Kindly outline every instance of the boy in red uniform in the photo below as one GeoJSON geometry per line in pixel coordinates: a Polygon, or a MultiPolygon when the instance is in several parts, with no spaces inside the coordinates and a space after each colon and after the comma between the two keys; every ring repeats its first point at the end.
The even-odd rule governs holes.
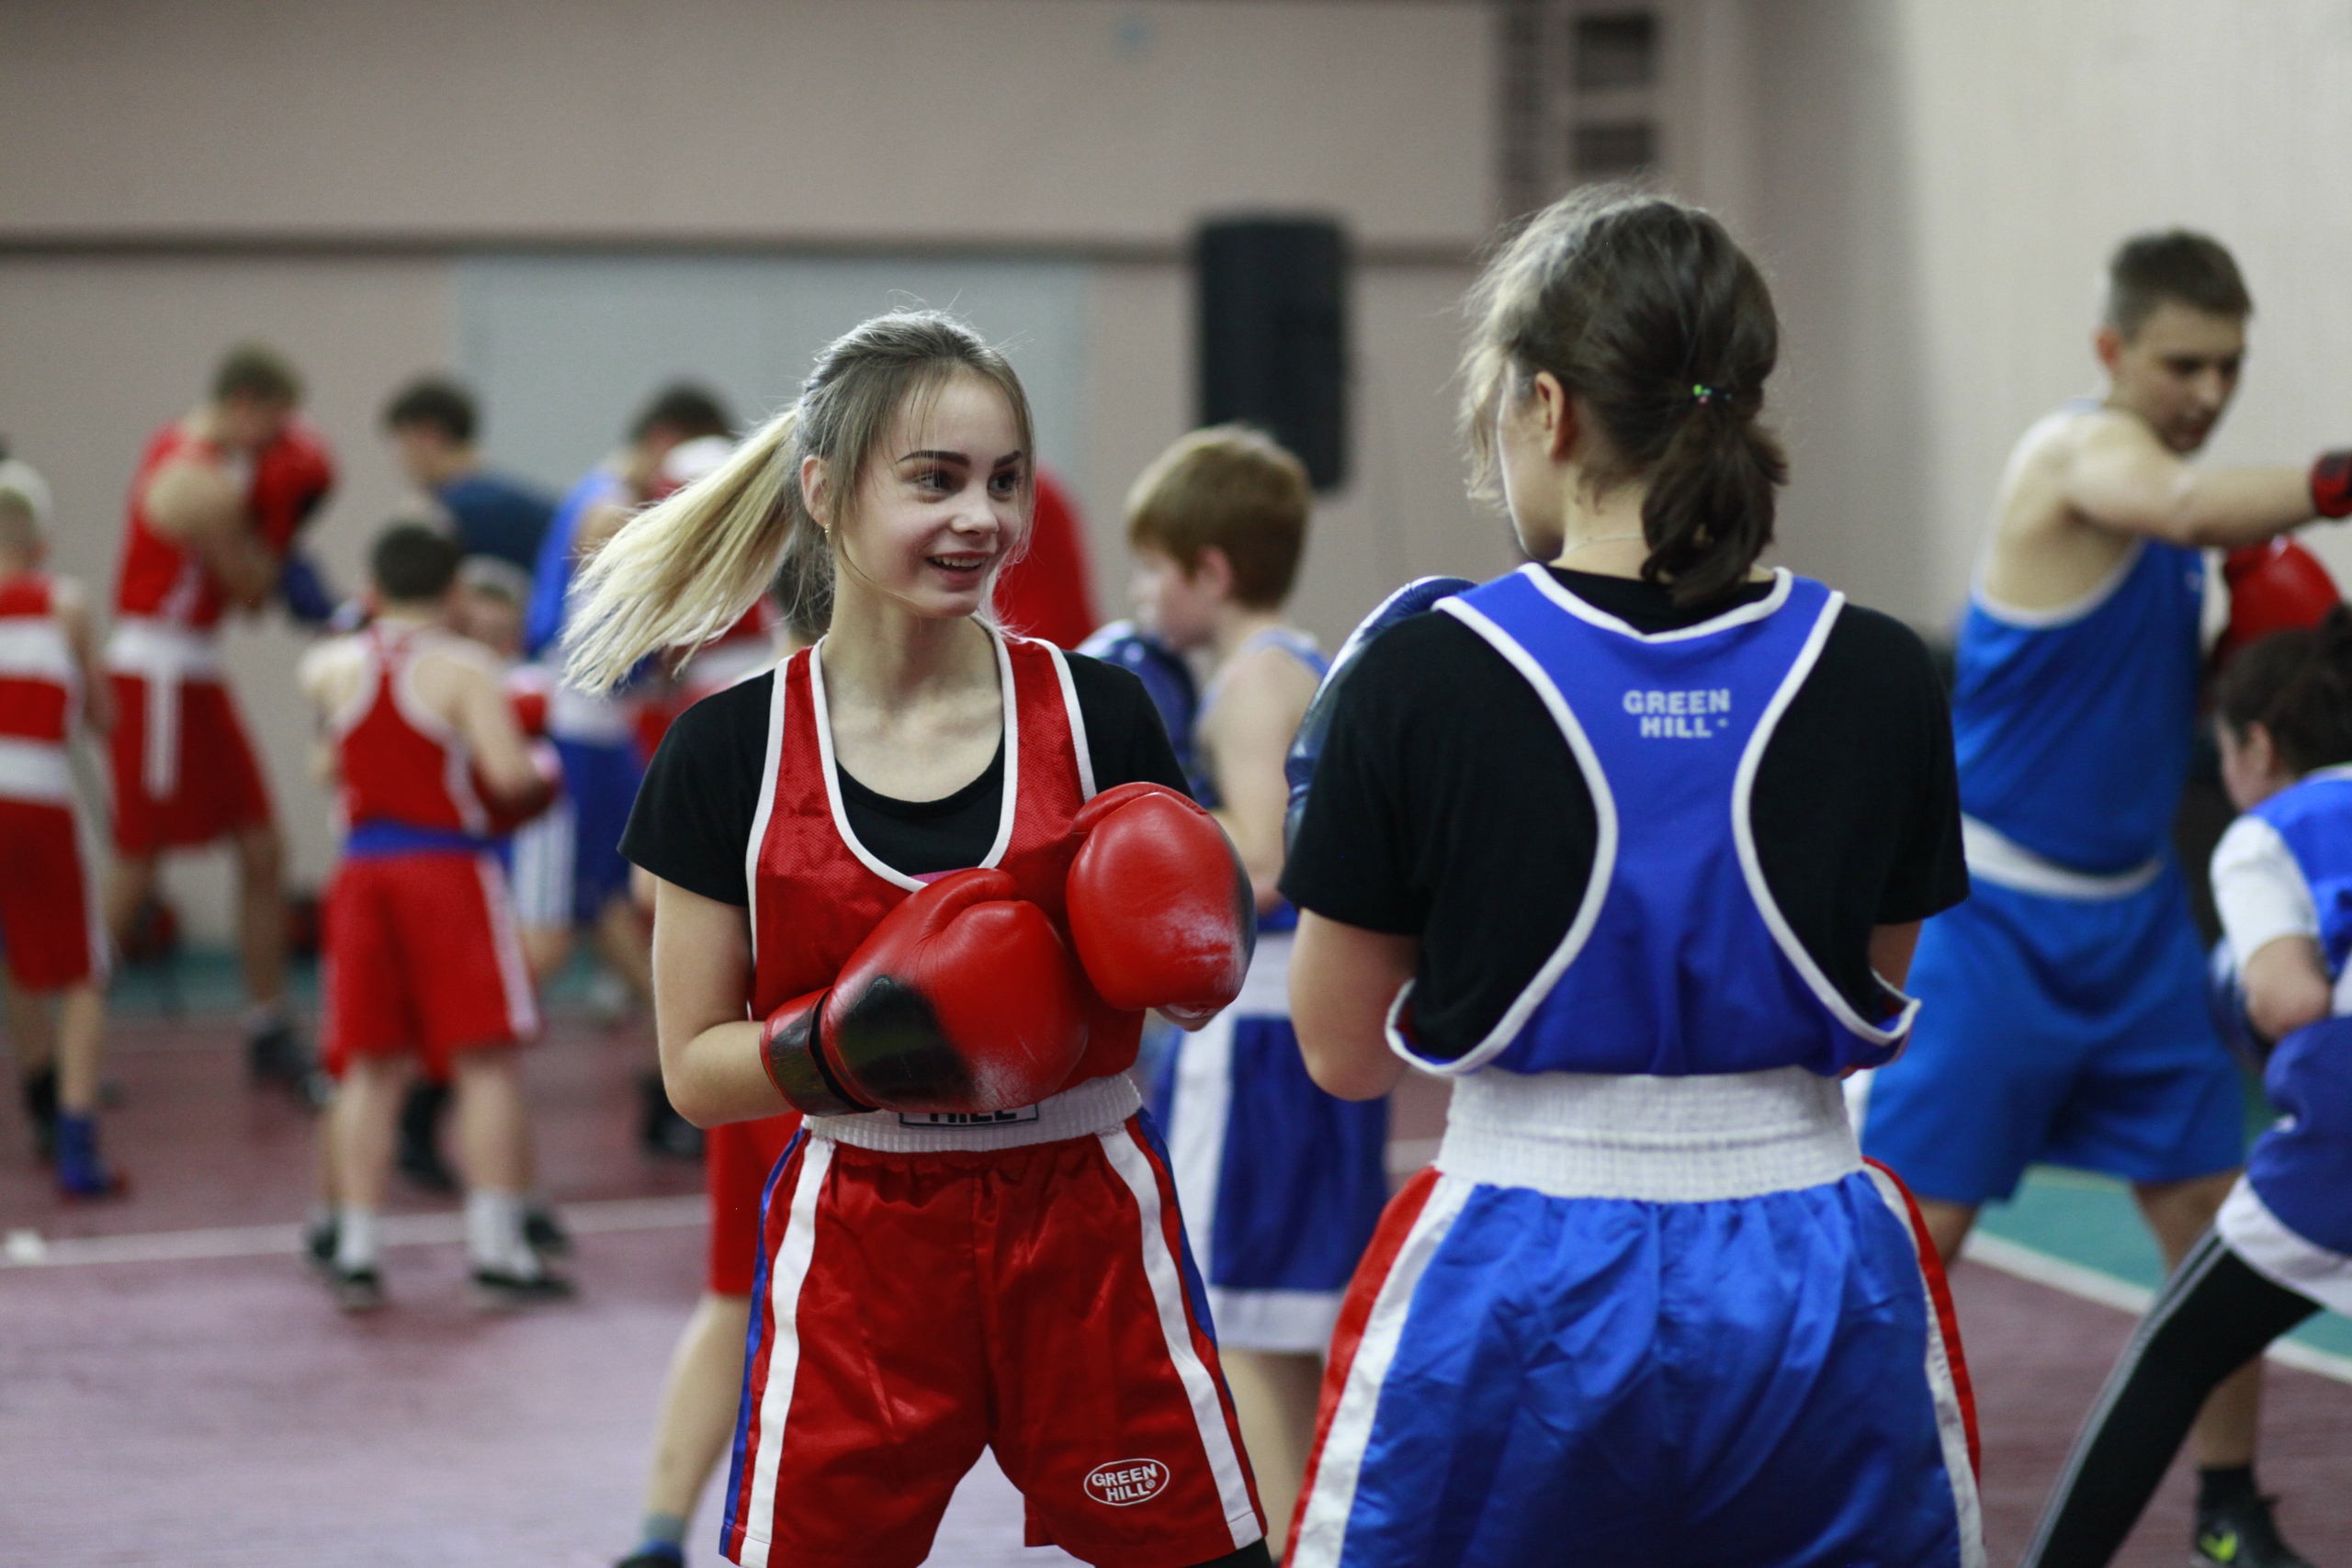
{"type": "Polygon", "coordinates": [[[247,1023],[254,1073],[318,1088],[286,1008],[282,847],[260,765],[226,683],[216,628],[229,608],[256,609],[277,587],[287,549],[333,483],[332,457],[316,432],[295,416],[301,388],[291,367],[267,348],[236,348],[218,367],[209,400],[152,436],[132,483],[106,665],[119,717],[111,742],[116,857],[105,900],[108,924],[119,941],[153,893],[161,854],[231,839],[238,860],[240,948],[251,1010],[247,1023]]]}
{"type": "Polygon", "coordinates": [[[515,1047],[537,1033],[538,1017],[492,838],[503,815],[542,801],[554,786],[530,756],[492,655],[446,629],[460,557],[454,540],[421,525],[398,525],[379,538],[370,564],[379,611],[367,630],[319,645],[302,662],[300,683],[318,708],[331,747],[346,843],[327,896],[323,989],[325,1064],[339,1081],[331,1132],[339,1203],[330,1282],[341,1305],[361,1311],[382,1304],[376,1219],[388,1180],[394,1126],[412,1055],[432,1074],[455,1077],[459,1150],[467,1183],[467,1246],[477,1291],[488,1304],[518,1304],[569,1297],[571,1284],[546,1272],[523,1234],[529,1146],[515,1047]]]}
{"type": "Polygon", "coordinates": [[[79,584],[41,572],[49,503],[46,485],[27,464],[0,459],[0,923],[9,978],[27,999],[53,998],[56,1005],[53,1148],[58,1190],[67,1197],[100,1197],[120,1190],[121,1180],[99,1156],[95,1122],[108,955],[74,796],[68,749],[75,716],[101,732],[112,723],[109,692],[98,678],[96,642],[87,601],[79,584]]]}

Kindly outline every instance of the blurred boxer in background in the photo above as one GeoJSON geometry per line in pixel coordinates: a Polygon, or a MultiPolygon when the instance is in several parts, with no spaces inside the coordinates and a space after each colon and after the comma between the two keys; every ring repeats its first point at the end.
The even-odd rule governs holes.
{"type": "Polygon", "coordinates": [[[111,747],[117,856],[105,897],[107,922],[119,942],[153,896],[161,855],[229,840],[238,865],[238,941],[250,1008],[245,1023],[254,1077],[287,1081],[321,1099],[324,1089],[287,1006],[282,841],[258,759],[229,689],[218,643],[218,624],[231,609],[254,611],[277,589],[282,562],[334,482],[334,461],[321,435],[298,416],[301,382],[288,362],[266,346],[236,347],[217,367],[208,400],[152,435],[131,483],[106,666],[119,716],[111,747]]]}

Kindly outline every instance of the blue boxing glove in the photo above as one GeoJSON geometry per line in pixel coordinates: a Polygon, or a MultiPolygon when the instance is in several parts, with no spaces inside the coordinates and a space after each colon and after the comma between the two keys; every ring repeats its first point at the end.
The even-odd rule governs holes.
{"type": "Polygon", "coordinates": [[[1084,640],[1076,651],[1130,671],[1141,680],[1159,714],[1186,778],[1193,778],[1193,735],[1199,698],[1193,674],[1184,660],[1126,619],[1105,624],[1084,640]]]}
{"type": "Polygon", "coordinates": [[[2260,1075],[2276,1043],[2258,1032],[2251,1020],[2237,963],[2226,935],[2216,943],[2209,956],[2207,995],[2211,1018],[2228,1049],[2241,1064],[2260,1075]]]}
{"type": "Polygon", "coordinates": [[[1383,632],[1397,623],[1430,610],[1440,601],[1476,586],[1466,578],[1432,576],[1417,579],[1394,592],[1357,626],[1332,660],[1297,729],[1283,766],[1290,791],[1284,824],[1284,845],[1286,856],[1295,840],[1306,807],[1315,770],[1337,705],[1339,691],[1364,649],[1383,632]]]}
{"type": "Polygon", "coordinates": [[[327,584],[314,561],[301,552],[291,552],[283,559],[278,584],[279,593],[289,615],[299,622],[316,626],[327,626],[334,617],[340,601],[327,584]]]}

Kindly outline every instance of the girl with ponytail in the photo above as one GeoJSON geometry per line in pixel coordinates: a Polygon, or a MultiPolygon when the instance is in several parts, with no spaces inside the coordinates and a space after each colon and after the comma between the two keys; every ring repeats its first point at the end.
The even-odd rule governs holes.
{"type": "MultiPolygon", "coordinates": [[[[2225,787],[2242,813],[2213,851],[2211,879],[2224,933],[2211,963],[2215,1018],[2234,1045],[2262,1060],[2267,1092],[2282,1118],[2258,1140],[2213,1223],[2177,1266],[2092,1408],[2024,1562],[2030,1568],[2098,1568],[2120,1548],[2216,1385],[2323,1308],[2352,1315],[2352,995],[2342,982],[2352,942],[2352,908],[2341,891],[2352,884],[2352,611],[2337,604],[2316,627],[2276,632],[2239,651],[2220,676],[2215,726],[2225,787]]],[[[2247,1562],[2287,1562],[2267,1497],[2242,1512],[2228,1554],[2247,1562]]]]}
{"type": "Polygon", "coordinates": [[[1391,1202],[1340,1317],[1288,1561],[1301,1568],[1618,1562],[1983,1563],[1972,1408],[1944,1283],[1899,1180],[1860,1159],[1838,1081],[1900,1051],[1917,1007],[1900,989],[1919,921],[1965,897],[1949,719],[1939,679],[1917,636],[1817,582],[1760,567],[1787,462],[1761,419],[1779,336],[1764,278],[1714,218],[1672,199],[1605,191],[1577,194],[1537,215],[1498,250],[1470,298],[1462,420],[1476,489],[1501,501],[1532,563],[1381,631],[1337,689],[1282,888],[1300,908],[1290,996],[1309,1072],[1338,1096],[1385,1094],[1409,1066],[1454,1080],[1440,1156],[1391,1202]]]}
{"type": "Polygon", "coordinates": [[[650,769],[622,849],[656,880],[654,953],[659,1043],[669,1097],[697,1125],[800,1115],[766,1190],[752,1284],[744,1398],[736,1427],[721,1549],[735,1562],[918,1563],[957,1483],[987,1448],[1028,1498],[1031,1532],[1091,1562],[1153,1568],[1267,1562],[1262,1524],[1208,1325],[1196,1310],[1166,1161],[1129,1076],[1144,1008],[1216,1010],[1247,969],[1250,897],[1228,842],[1193,804],[1148,694],[1131,672],[1001,631],[989,613],[995,578],[1027,540],[1034,480],[1033,427],[1020,383],[1002,355],[946,315],[903,311],[870,320],[824,350],[799,399],[710,474],[629,521],[582,573],[569,657],[576,682],[607,688],[656,651],[697,647],[734,622],[766,584],[831,596],[830,629],[775,670],[706,697],[673,723],[650,769]]]}

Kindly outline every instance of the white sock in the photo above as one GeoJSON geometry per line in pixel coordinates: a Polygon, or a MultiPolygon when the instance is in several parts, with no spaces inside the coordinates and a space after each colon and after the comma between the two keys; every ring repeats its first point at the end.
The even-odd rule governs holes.
{"type": "Polygon", "coordinates": [[[377,1230],[378,1213],[375,1208],[347,1205],[340,1208],[336,1213],[337,1238],[335,1262],[338,1269],[347,1272],[363,1269],[375,1269],[379,1261],[377,1230]]]}
{"type": "Polygon", "coordinates": [[[523,1232],[523,1201],[517,1193],[495,1190],[475,1189],[469,1191],[466,1201],[466,1230],[469,1262],[477,1269],[488,1269],[520,1277],[535,1277],[539,1271],[537,1258],[525,1241],[523,1232]]]}

